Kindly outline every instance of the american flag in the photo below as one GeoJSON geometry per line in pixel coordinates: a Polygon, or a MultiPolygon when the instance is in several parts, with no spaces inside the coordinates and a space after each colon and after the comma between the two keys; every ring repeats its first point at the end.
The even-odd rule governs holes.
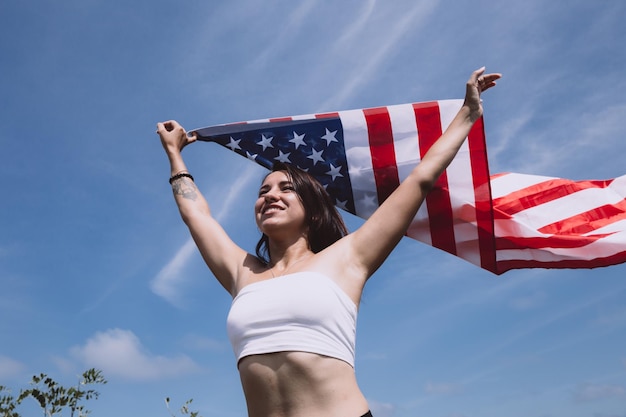
{"type": "MultiPolygon", "coordinates": [[[[610,265],[626,261],[626,176],[612,181],[596,182],[579,182],[516,174],[489,175],[483,121],[482,117],[476,122],[463,146],[427,197],[407,231],[408,236],[457,256],[496,274],[515,268],[582,268],[610,265]],[[594,194],[594,203],[588,203],[586,195],[578,198],[575,191],[594,194]],[[589,210],[596,220],[588,223],[589,210]],[[567,213],[560,209],[561,205],[568,208],[567,213]]],[[[294,165],[310,173],[322,183],[340,208],[366,220],[411,171],[450,123],[462,105],[463,100],[442,100],[364,109],[266,119],[208,127],[196,130],[199,140],[215,142],[269,169],[277,161],[294,165]]]]}

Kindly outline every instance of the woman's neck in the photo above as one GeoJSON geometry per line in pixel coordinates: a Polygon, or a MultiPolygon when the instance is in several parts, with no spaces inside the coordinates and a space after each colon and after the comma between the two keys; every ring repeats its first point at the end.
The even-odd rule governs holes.
{"type": "Polygon", "coordinates": [[[310,258],[313,254],[308,245],[308,242],[304,239],[298,239],[297,241],[287,245],[281,245],[271,241],[269,246],[270,260],[268,267],[274,276],[283,275],[297,264],[306,259],[310,258]]]}

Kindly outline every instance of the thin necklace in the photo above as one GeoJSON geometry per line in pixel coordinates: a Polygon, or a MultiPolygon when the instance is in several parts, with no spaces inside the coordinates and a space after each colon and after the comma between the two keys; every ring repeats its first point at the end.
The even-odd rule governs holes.
{"type": "MultiPolygon", "coordinates": [[[[301,261],[306,258],[307,258],[311,257],[307,255],[304,255],[298,259],[291,264],[286,268],[283,271],[283,275],[285,275],[285,272],[301,261]]],[[[273,267],[276,265],[272,265],[269,269],[270,274],[271,272],[272,278],[276,278],[276,277],[273,271],[273,267]]]]}

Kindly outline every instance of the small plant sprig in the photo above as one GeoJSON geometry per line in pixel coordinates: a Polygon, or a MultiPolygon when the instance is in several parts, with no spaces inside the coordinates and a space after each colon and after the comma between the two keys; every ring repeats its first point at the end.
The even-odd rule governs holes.
{"type": "MultiPolygon", "coordinates": [[[[187,415],[191,417],[203,417],[201,416],[200,416],[198,411],[190,411],[190,406],[193,400],[194,399],[189,399],[184,403],[178,411],[181,415],[187,415]]],[[[172,417],[176,417],[176,412],[173,412],[170,408],[170,398],[166,396],[165,400],[166,406],[169,412],[172,417]]]]}

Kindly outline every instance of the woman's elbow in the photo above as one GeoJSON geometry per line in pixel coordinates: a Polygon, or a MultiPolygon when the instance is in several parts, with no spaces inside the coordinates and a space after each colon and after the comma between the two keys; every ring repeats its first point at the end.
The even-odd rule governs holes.
{"type": "Polygon", "coordinates": [[[421,191],[422,195],[427,196],[425,195],[429,194],[434,187],[437,182],[437,179],[424,179],[419,182],[419,187],[421,191]]]}
{"type": "Polygon", "coordinates": [[[418,165],[412,174],[412,176],[418,188],[425,194],[431,191],[435,186],[441,174],[436,172],[423,169],[418,169],[420,168],[418,165]]]}

